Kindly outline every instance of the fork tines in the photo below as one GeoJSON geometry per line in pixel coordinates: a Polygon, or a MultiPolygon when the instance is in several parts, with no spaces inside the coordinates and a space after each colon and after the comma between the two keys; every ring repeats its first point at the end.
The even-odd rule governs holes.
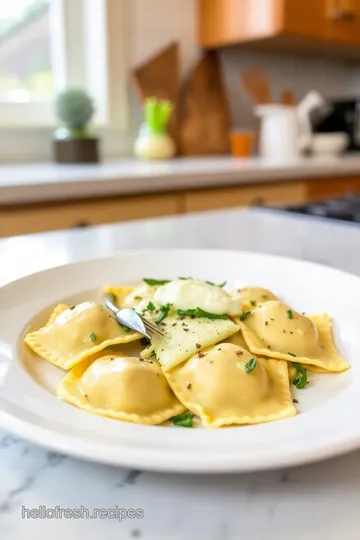
{"type": "Polygon", "coordinates": [[[143,322],[146,329],[149,333],[153,333],[159,335],[163,335],[163,333],[159,327],[157,326],[156,326],[147,320],[143,318],[143,322]]]}

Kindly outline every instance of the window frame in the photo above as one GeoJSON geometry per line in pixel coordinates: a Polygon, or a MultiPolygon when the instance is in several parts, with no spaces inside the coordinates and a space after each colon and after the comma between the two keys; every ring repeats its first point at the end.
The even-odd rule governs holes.
{"type": "MultiPolygon", "coordinates": [[[[96,104],[96,112],[93,125],[102,130],[126,132],[129,126],[127,89],[128,51],[129,3],[125,0],[52,0],[50,15],[51,34],[53,38],[51,46],[51,55],[54,68],[55,93],[67,87],[82,87],[92,96],[96,104]],[[93,39],[95,28],[97,38],[93,39]],[[80,48],[79,41],[84,45],[80,48]]],[[[54,129],[57,125],[52,103],[22,103],[0,102],[0,141],[5,136],[27,138],[33,133],[37,138],[41,132],[48,137],[50,128],[54,129]]],[[[0,160],[5,157],[0,147],[0,160]]],[[[6,146],[9,150],[9,140],[6,146]]]]}

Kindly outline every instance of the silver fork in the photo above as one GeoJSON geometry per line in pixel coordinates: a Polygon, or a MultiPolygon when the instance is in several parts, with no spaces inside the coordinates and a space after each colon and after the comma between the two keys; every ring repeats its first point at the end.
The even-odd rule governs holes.
{"type": "Polygon", "coordinates": [[[118,309],[113,300],[113,296],[109,294],[104,294],[104,303],[107,308],[115,314],[115,317],[118,323],[127,327],[140,333],[149,339],[151,339],[151,334],[163,335],[162,330],[157,326],[152,323],[145,318],[138,314],[135,310],[130,308],[118,309]]]}

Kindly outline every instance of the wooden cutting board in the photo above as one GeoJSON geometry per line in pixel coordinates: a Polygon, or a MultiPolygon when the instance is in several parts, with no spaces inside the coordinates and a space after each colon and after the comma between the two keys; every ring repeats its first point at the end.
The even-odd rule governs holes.
{"type": "Polygon", "coordinates": [[[175,106],[169,125],[169,133],[173,139],[178,150],[179,148],[179,130],[177,105],[180,88],[180,62],[179,45],[177,42],[173,42],[154,56],[141,65],[135,68],[132,72],[132,76],[136,91],[142,103],[146,98],[153,97],[170,100],[175,106]]]}
{"type": "Polygon", "coordinates": [[[181,92],[179,110],[181,154],[186,156],[223,154],[230,152],[229,141],[230,118],[227,100],[223,85],[218,57],[215,51],[207,51],[192,71],[181,92]]]}

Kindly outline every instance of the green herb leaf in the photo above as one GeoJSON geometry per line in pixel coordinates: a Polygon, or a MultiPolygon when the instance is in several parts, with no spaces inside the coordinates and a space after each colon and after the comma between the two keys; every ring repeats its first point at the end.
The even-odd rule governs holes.
{"type": "Polygon", "coordinates": [[[170,280],[160,280],[149,278],[144,278],[143,281],[150,286],[153,286],[162,285],[166,284],[170,282],[170,280]]]}
{"type": "Polygon", "coordinates": [[[152,312],[156,310],[154,309],[156,309],[154,304],[151,302],[153,301],[149,301],[146,307],[146,309],[152,312]]]}
{"type": "Polygon", "coordinates": [[[177,279],[184,280],[190,280],[194,278],[190,277],[180,277],[177,279]]]}
{"type": "Polygon", "coordinates": [[[250,311],[246,311],[244,312],[240,315],[240,319],[241,321],[245,321],[248,316],[251,315],[252,312],[250,311]]]}
{"type": "Polygon", "coordinates": [[[193,309],[182,310],[178,309],[177,312],[178,315],[181,316],[200,317],[212,319],[222,319],[224,320],[228,319],[228,315],[224,314],[217,314],[211,313],[201,309],[202,308],[198,307],[193,309]]]}
{"type": "Polygon", "coordinates": [[[131,329],[126,326],[122,324],[120,324],[121,327],[124,332],[128,333],[130,330],[131,329]]]}
{"type": "Polygon", "coordinates": [[[189,411],[188,410],[187,412],[177,415],[171,418],[170,419],[175,426],[179,426],[188,428],[192,428],[193,426],[193,420],[194,414],[189,411]]]}
{"type": "Polygon", "coordinates": [[[139,296],[134,296],[134,299],[137,300],[142,300],[143,297],[139,296]]]}
{"type": "Polygon", "coordinates": [[[205,283],[222,288],[226,285],[227,281],[225,281],[219,284],[214,283],[210,281],[205,281],[205,283]]]}
{"type": "Polygon", "coordinates": [[[167,303],[167,304],[159,306],[159,309],[160,313],[156,320],[156,324],[160,324],[168,315],[172,307],[172,304],[167,303]]]}
{"type": "Polygon", "coordinates": [[[293,319],[293,314],[292,310],[288,309],[290,310],[287,310],[287,316],[289,319],[293,319]]]}
{"type": "Polygon", "coordinates": [[[94,341],[92,342],[96,341],[96,336],[93,332],[90,334],[90,337],[91,341],[94,341]]]}
{"type": "Polygon", "coordinates": [[[250,303],[250,305],[254,307],[255,305],[256,307],[256,302],[253,300],[251,300],[250,303]]]}
{"type": "Polygon", "coordinates": [[[291,352],[288,352],[289,355],[293,357],[296,357],[297,355],[291,352]]]}
{"type": "Polygon", "coordinates": [[[296,362],[292,362],[292,364],[296,369],[298,374],[296,378],[293,381],[293,383],[297,389],[304,389],[309,383],[308,379],[307,378],[307,371],[301,364],[296,362]]]}
{"type": "Polygon", "coordinates": [[[246,373],[248,373],[253,370],[256,366],[256,361],[257,361],[256,357],[253,357],[250,361],[245,364],[244,369],[246,373]]]}

